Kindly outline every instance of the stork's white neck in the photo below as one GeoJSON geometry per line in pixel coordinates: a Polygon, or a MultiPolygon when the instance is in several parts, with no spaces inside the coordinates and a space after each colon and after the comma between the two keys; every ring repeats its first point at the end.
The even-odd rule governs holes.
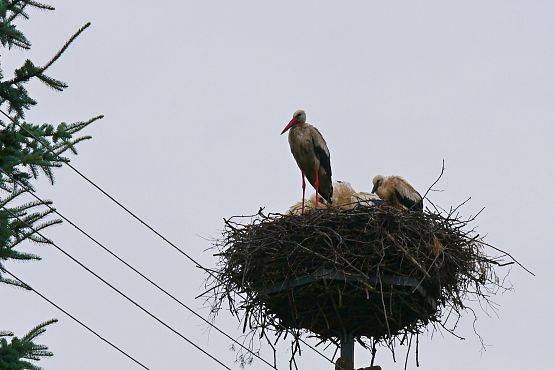
{"type": "Polygon", "coordinates": [[[295,129],[297,130],[305,127],[308,125],[306,122],[300,122],[296,124],[292,127],[292,130],[295,129]]]}

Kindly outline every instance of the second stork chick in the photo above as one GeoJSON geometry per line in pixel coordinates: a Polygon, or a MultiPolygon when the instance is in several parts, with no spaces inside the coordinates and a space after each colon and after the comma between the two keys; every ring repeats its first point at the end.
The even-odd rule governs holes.
{"type": "Polygon", "coordinates": [[[373,187],[372,192],[378,195],[384,201],[397,208],[423,212],[423,200],[421,195],[405,180],[401,177],[397,176],[384,176],[378,175],[373,178],[373,187]]]}

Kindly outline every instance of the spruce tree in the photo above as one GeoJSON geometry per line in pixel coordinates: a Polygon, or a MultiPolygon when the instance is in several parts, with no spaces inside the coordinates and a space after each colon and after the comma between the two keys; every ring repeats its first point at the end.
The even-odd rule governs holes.
{"type": "MultiPolygon", "coordinates": [[[[70,160],[67,154],[77,154],[76,145],[92,137],[80,133],[85,128],[103,116],[98,116],[84,121],[58,124],[44,123],[37,124],[26,121],[25,114],[38,103],[25,88],[31,80],[39,80],[54,91],[62,91],[69,86],[64,82],[48,75],[49,68],[58,61],[70,45],[90,24],[88,23],[75,33],[51,59],[42,64],[38,64],[28,59],[23,62],[19,68],[5,72],[0,59],[0,286],[7,285],[30,289],[24,284],[5,275],[4,265],[7,260],[41,260],[38,255],[20,251],[20,246],[27,241],[45,245],[50,244],[50,240],[36,234],[62,221],[52,217],[52,210],[42,202],[26,200],[25,193],[34,190],[33,183],[42,173],[53,185],[55,180],[54,171],[70,160]]],[[[45,331],[47,326],[57,321],[49,320],[37,326],[22,338],[15,337],[9,332],[0,332],[0,369],[39,369],[33,362],[52,355],[46,346],[36,344],[32,341],[45,331]]],[[[30,12],[55,10],[52,6],[31,0],[0,0],[0,40],[4,54],[14,49],[30,50],[32,46],[31,42],[19,28],[18,22],[30,20],[30,12]]],[[[7,303],[0,300],[0,306],[7,303]]]]}
{"type": "Polygon", "coordinates": [[[44,357],[54,356],[45,345],[35,344],[33,340],[46,331],[46,326],[58,321],[54,319],[41,324],[34,328],[22,338],[13,337],[13,333],[5,332],[0,332],[0,369],[21,370],[26,369],[37,370],[41,369],[29,361],[38,361],[44,357]],[[12,337],[9,343],[6,339],[6,337],[12,337]]]}

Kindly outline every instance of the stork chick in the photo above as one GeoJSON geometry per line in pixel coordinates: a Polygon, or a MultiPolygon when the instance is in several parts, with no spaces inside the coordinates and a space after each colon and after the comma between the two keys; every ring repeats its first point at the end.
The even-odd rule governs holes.
{"type": "Polygon", "coordinates": [[[350,183],[343,181],[335,181],[333,185],[333,191],[332,202],[333,206],[342,209],[346,209],[352,205],[352,196],[356,193],[350,183]]]}
{"type": "MultiPolygon", "coordinates": [[[[362,204],[368,206],[372,206],[383,202],[377,195],[364,192],[356,192],[348,182],[342,181],[334,181],[333,186],[332,207],[339,209],[349,210],[354,209],[357,205],[362,204]]],[[[305,206],[305,210],[323,209],[329,207],[324,204],[320,204],[316,207],[316,194],[307,200],[305,206]]],[[[300,215],[302,211],[302,202],[299,201],[290,207],[287,214],[300,215]]]]}
{"type": "MultiPolygon", "coordinates": [[[[344,209],[348,209],[347,207],[351,204],[352,200],[351,201],[352,196],[355,192],[351,185],[347,182],[341,181],[335,181],[333,184],[333,192],[332,201],[333,207],[344,209]]],[[[324,209],[330,206],[325,204],[321,204],[316,197],[321,198],[321,196],[315,194],[305,201],[304,210],[302,201],[296,203],[288,209],[289,214],[299,215],[308,210],[309,211],[316,209],[324,209]]]]}
{"type": "Polygon", "coordinates": [[[423,200],[421,195],[404,179],[398,176],[388,176],[386,177],[379,175],[373,178],[373,187],[372,192],[378,195],[384,201],[397,208],[423,212],[423,200]]]}
{"type": "MultiPolygon", "coordinates": [[[[290,130],[288,139],[291,151],[301,171],[303,196],[302,201],[302,213],[304,213],[305,193],[305,177],[309,179],[310,184],[315,188],[316,194],[320,194],[327,202],[331,204],[333,191],[332,182],[332,174],[330,160],[330,154],[325,141],[323,137],[315,127],[306,122],[306,113],[302,110],[297,110],[293,115],[293,117],[281,133],[282,134],[290,130]]],[[[316,207],[317,209],[319,196],[316,196],[316,207]]]]}

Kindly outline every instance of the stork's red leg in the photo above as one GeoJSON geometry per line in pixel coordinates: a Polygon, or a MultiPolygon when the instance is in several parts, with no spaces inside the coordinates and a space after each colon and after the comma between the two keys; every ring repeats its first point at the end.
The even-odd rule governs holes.
{"type": "Polygon", "coordinates": [[[315,179],[316,197],[315,208],[319,207],[318,206],[319,200],[319,170],[318,166],[315,166],[315,179]]]}
{"type": "Polygon", "coordinates": [[[302,180],[302,204],[301,213],[304,214],[305,202],[305,191],[306,187],[305,178],[304,172],[301,170],[302,180]]]}

